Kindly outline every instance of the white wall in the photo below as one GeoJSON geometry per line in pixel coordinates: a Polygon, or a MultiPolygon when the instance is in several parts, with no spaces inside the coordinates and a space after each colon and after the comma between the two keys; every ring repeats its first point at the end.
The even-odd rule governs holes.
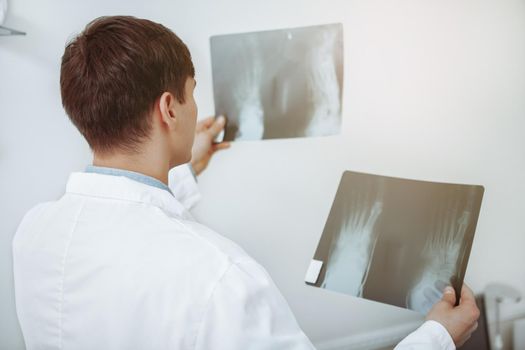
{"type": "Polygon", "coordinates": [[[314,342],[360,334],[401,323],[417,321],[421,317],[404,310],[305,286],[302,281],[308,263],[315,250],[342,171],[348,169],[409,178],[480,184],[487,188],[466,279],[476,291],[481,291],[489,281],[509,282],[525,294],[525,231],[521,215],[525,212],[525,50],[525,0],[350,0],[194,1],[67,1],[12,0],[6,25],[29,32],[26,37],[0,37],[0,349],[23,348],[16,319],[12,285],[10,242],[23,213],[37,202],[59,197],[69,172],[81,169],[91,160],[89,150],[62,111],[59,92],[59,65],[65,42],[89,21],[99,15],[128,14],[154,19],[173,29],[191,47],[197,71],[197,97],[201,116],[212,115],[213,105],[208,37],[215,34],[338,22],[345,24],[345,71],[343,136],[338,137],[235,143],[232,149],[217,156],[200,181],[204,197],[195,215],[213,228],[236,241],[266,267],[290,303],[302,327],[314,342]]]}

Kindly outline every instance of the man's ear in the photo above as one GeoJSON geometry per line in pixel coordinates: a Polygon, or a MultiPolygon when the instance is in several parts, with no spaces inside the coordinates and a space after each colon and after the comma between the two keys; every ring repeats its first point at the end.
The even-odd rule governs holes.
{"type": "Polygon", "coordinates": [[[169,92],[164,92],[159,99],[159,106],[160,116],[162,124],[170,128],[175,128],[177,120],[176,111],[176,106],[178,102],[174,95],[169,92]]]}

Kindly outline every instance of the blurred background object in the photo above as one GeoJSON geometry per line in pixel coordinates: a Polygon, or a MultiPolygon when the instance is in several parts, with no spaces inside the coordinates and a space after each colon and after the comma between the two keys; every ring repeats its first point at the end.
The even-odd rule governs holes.
{"type": "Polygon", "coordinates": [[[8,0],[0,0],[0,36],[17,35],[24,35],[27,33],[16,30],[5,27],[3,24],[6,18],[8,10],[8,0]]]}

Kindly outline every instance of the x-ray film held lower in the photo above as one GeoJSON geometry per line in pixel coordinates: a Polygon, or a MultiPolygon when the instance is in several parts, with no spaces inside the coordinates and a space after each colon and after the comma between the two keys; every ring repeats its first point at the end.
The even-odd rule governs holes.
{"type": "Polygon", "coordinates": [[[311,263],[305,281],[310,285],[414,310],[424,314],[441,298],[443,287],[449,284],[459,293],[464,278],[480,210],[484,190],[483,186],[431,182],[390,177],[347,171],[342,177],[320,240],[312,261],[318,261],[322,265],[313,279],[311,263]]]}

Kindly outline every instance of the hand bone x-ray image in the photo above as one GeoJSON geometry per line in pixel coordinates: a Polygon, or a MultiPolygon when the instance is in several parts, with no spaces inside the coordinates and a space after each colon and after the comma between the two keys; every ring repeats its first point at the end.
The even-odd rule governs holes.
{"type": "Polygon", "coordinates": [[[482,186],[439,183],[389,177],[346,171],[342,178],[326,224],[305,281],[310,285],[411,309],[426,314],[435,302],[441,298],[443,288],[448,284],[452,285],[458,293],[463,282],[484,191],[482,186]],[[318,266],[312,279],[312,266],[318,266]]]}
{"type": "Polygon", "coordinates": [[[249,33],[214,36],[210,38],[215,109],[216,115],[225,115],[228,120],[223,140],[251,140],[334,135],[340,133],[341,123],[341,102],[343,79],[343,32],[341,23],[315,26],[249,33]]]}

